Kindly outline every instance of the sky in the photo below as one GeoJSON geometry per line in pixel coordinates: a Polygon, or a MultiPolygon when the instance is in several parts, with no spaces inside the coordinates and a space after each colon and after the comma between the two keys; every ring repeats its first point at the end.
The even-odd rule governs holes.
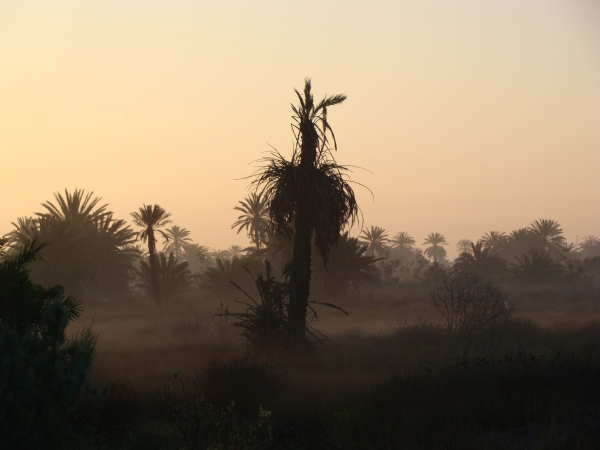
{"type": "MultiPolygon", "coordinates": [[[[0,235],[10,231],[16,218],[33,214],[58,191],[84,189],[102,198],[118,218],[129,219],[129,214],[144,204],[159,204],[172,214],[173,224],[189,229],[194,242],[214,248],[248,244],[247,237],[230,229],[238,214],[232,207],[249,194],[247,178],[271,146],[289,156],[293,147],[290,104],[298,102],[292,88],[302,89],[305,77],[311,77],[316,98],[344,92],[349,99],[327,112],[338,142],[337,162],[357,167],[351,175],[355,185],[364,227],[381,226],[392,236],[405,230],[421,244],[429,232],[443,233],[452,257],[458,239],[475,240],[491,230],[510,231],[542,218],[558,220],[570,242],[589,234],[600,235],[600,2],[592,0],[370,1],[274,1],[158,1],[152,0],[0,1],[0,235]]],[[[350,234],[358,235],[361,227],[355,225],[350,234]]]]}

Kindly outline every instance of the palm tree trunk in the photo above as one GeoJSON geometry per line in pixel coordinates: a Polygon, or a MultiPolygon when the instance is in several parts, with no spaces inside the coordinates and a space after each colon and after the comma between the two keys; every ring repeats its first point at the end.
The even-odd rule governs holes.
{"type": "Polygon", "coordinates": [[[154,233],[152,229],[149,229],[147,233],[148,239],[149,259],[149,263],[150,267],[152,288],[153,294],[154,299],[158,306],[162,305],[160,293],[160,288],[155,245],[156,247],[154,233]]]}
{"type": "Polygon", "coordinates": [[[290,269],[288,323],[290,335],[293,341],[300,343],[305,339],[307,306],[310,292],[311,270],[311,226],[309,216],[299,211],[296,217],[296,222],[293,245],[293,254],[290,269]]]}
{"type": "Polygon", "coordinates": [[[257,250],[258,252],[260,249],[259,232],[257,228],[255,228],[255,239],[257,250]]]}

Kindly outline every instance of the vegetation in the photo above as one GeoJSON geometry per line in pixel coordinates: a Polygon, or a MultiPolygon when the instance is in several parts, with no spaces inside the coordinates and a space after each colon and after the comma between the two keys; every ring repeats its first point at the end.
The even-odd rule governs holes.
{"type": "Polygon", "coordinates": [[[276,233],[293,240],[293,252],[290,267],[289,289],[290,297],[288,324],[289,330],[295,341],[303,342],[306,332],[306,322],[311,276],[311,252],[313,243],[325,262],[330,249],[338,240],[343,227],[356,218],[358,209],[353,190],[346,180],[346,168],[337,164],[331,152],[327,135],[330,134],[333,140],[333,148],[337,150],[337,144],[327,117],[327,109],[341,103],[346,99],[345,95],[329,96],[316,104],[311,91],[312,87],[310,79],[306,79],[303,94],[296,90],[300,105],[292,107],[295,122],[293,126],[297,145],[289,161],[276,151],[256,175],[255,185],[261,189],[276,233]]]}

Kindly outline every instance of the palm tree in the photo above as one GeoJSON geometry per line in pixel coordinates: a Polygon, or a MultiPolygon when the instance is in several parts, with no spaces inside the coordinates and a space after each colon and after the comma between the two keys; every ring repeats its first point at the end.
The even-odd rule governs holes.
{"type": "Polygon", "coordinates": [[[37,216],[51,217],[69,225],[80,225],[84,222],[93,222],[110,213],[106,209],[108,205],[97,206],[102,198],[96,197],[92,199],[93,191],[84,196],[84,190],[76,189],[71,195],[65,188],[65,198],[58,192],[54,193],[57,205],[49,201],[41,204],[48,211],[44,213],[36,213],[37,216]]]}
{"type": "Polygon", "coordinates": [[[589,235],[588,236],[584,236],[582,240],[579,244],[579,249],[583,257],[592,257],[600,255],[600,240],[597,236],[589,235]]]}
{"type": "Polygon", "coordinates": [[[261,187],[275,232],[293,240],[293,254],[290,267],[289,286],[289,330],[293,341],[300,342],[306,338],[306,316],[310,291],[311,271],[311,250],[313,244],[326,262],[330,248],[337,243],[342,229],[357,218],[358,208],[353,191],[346,178],[347,168],[338,164],[333,157],[327,136],[331,135],[334,149],[338,149],[335,137],[327,119],[327,108],[340,104],[346,99],[346,95],[337,95],[323,98],[319,103],[315,103],[311,89],[311,80],[306,78],[303,94],[295,90],[300,103],[298,107],[292,105],[294,122],[293,127],[296,143],[290,162],[275,150],[266,160],[266,164],[258,170],[254,184],[257,188],[261,187]]]}
{"type": "Polygon", "coordinates": [[[154,299],[158,306],[162,305],[160,289],[159,273],[156,254],[156,241],[155,232],[159,232],[166,239],[166,235],[163,231],[157,229],[171,222],[168,218],[171,215],[158,205],[144,205],[138,209],[140,210],[131,213],[135,224],[143,229],[138,235],[142,241],[148,241],[149,261],[149,265],[152,283],[152,291],[154,299]]]}
{"type": "Polygon", "coordinates": [[[464,252],[455,260],[454,267],[465,272],[473,272],[481,276],[488,277],[502,274],[506,269],[507,264],[492,247],[486,245],[480,240],[475,244],[471,243],[471,252],[464,252]]]}
{"type": "Polygon", "coordinates": [[[237,245],[231,245],[227,250],[232,259],[235,258],[239,258],[244,255],[243,254],[244,249],[241,246],[237,245]]]}
{"type": "Polygon", "coordinates": [[[480,241],[484,247],[488,247],[493,251],[498,251],[503,244],[507,242],[508,236],[503,232],[496,231],[492,231],[486,234],[482,237],[480,241]]]}
{"type": "Polygon", "coordinates": [[[535,221],[530,225],[529,229],[531,233],[537,236],[545,242],[545,248],[544,250],[556,253],[560,253],[561,246],[565,243],[566,240],[563,235],[563,232],[558,222],[554,220],[544,219],[540,219],[535,221]]]}
{"type": "MultiPolygon", "coordinates": [[[[172,252],[167,256],[161,252],[157,257],[158,265],[159,279],[161,298],[166,300],[170,300],[184,293],[191,287],[193,278],[189,269],[189,265],[187,261],[179,262],[172,252]]],[[[148,296],[152,297],[153,293],[153,280],[150,265],[145,261],[141,261],[139,274],[142,280],[137,286],[144,290],[148,296]]]]}
{"type": "Polygon", "coordinates": [[[238,227],[237,233],[239,234],[242,230],[246,230],[249,238],[253,241],[256,246],[256,251],[260,250],[261,241],[264,241],[264,236],[269,226],[269,211],[262,193],[253,193],[243,201],[239,202],[240,206],[233,207],[234,209],[242,212],[238,219],[231,227],[232,229],[238,227]]]}
{"type": "Polygon", "coordinates": [[[177,259],[180,257],[184,251],[185,247],[191,244],[192,242],[191,238],[189,238],[190,232],[186,229],[175,225],[167,229],[165,234],[166,236],[164,244],[165,244],[163,251],[167,253],[173,253],[177,259]]]}
{"type": "Polygon", "coordinates": [[[467,239],[462,239],[457,243],[456,247],[457,253],[458,251],[459,256],[465,253],[473,255],[473,250],[472,248],[473,242],[467,239]]]}
{"type": "Polygon", "coordinates": [[[427,237],[422,245],[429,245],[424,252],[427,257],[435,262],[446,257],[446,250],[440,245],[448,245],[448,244],[444,236],[439,233],[430,233],[427,237]]]}
{"type": "Polygon", "coordinates": [[[389,252],[386,244],[389,242],[385,229],[377,226],[371,226],[371,230],[362,230],[359,238],[361,243],[367,246],[366,255],[378,258],[384,258],[388,256],[389,252]]]}
{"type": "Polygon", "coordinates": [[[550,257],[547,253],[536,250],[532,250],[517,257],[517,263],[511,263],[509,271],[518,277],[528,281],[532,281],[553,280],[560,276],[562,271],[561,266],[550,257]]]}

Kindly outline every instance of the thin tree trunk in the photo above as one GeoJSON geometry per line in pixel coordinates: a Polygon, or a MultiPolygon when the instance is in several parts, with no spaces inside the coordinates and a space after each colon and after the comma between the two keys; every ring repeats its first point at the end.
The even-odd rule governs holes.
{"type": "Polygon", "coordinates": [[[289,292],[289,301],[288,322],[290,335],[294,341],[299,342],[305,340],[307,307],[310,292],[311,270],[311,226],[309,217],[299,211],[296,217],[296,224],[293,242],[293,254],[290,269],[289,292]]]}
{"type": "Polygon", "coordinates": [[[255,238],[257,250],[258,252],[260,249],[259,232],[257,228],[255,228],[255,238]]]}
{"type": "Polygon", "coordinates": [[[160,291],[159,277],[157,263],[155,244],[155,238],[153,230],[149,229],[147,233],[148,237],[149,259],[150,270],[151,278],[151,283],[152,291],[154,299],[158,306],[162,306],[160,291]]]}

